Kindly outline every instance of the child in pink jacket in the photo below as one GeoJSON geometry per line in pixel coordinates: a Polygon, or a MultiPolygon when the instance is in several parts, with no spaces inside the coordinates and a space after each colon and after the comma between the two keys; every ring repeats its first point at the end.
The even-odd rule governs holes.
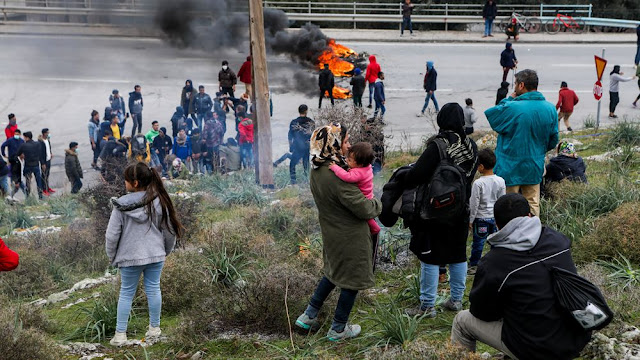
{"type": "MultiPolygon", "coordinates": [[[[339,166],[334,164],[329,168],[343,181],[357,185],[367,199],[373,199],[373,172],[371,164],[375,157],[371,144],[365,142],[361,142],[352,146],[349,152],[347,163],[350,169],[346,171],[339,166]]],[[[378,234],[381,230],[375,219],[369,219],[368,224],[373,235],[378,234]]]]}

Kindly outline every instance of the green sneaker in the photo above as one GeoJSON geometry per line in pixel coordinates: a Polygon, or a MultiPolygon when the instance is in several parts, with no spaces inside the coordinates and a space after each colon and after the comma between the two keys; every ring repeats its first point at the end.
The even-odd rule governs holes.
{"type": "Polygon", "coordinates": [[[339,333],[331,328],[327,335],[328,340],[335,342],[355,337],[359,335],[361,331],[361,326],[354,324],[347,324],[343,332],[339,333]]]}
{"type": "Polygon", "coordinates": [[[305,312],[303,314],[299,316],[295,322],[296,327],[306,332],[311,331],[316,331],[320,329],[320,324],[317,318],[312,319],[307,316],[305,312]]]}

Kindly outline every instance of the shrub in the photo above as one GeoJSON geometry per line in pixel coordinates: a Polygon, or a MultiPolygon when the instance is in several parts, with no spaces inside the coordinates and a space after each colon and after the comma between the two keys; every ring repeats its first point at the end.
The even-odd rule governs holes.
{"type": "Polygon", "coordinates": [[[219,249],[205,249],[206,269],[212,282],[228,287],[239,284],[238,282],[242,281],[245,274],[245,269],[248,263],[243,254],[236,249],[231,252],[224,245],[219,249]]]}
{"type": "Polygon", "coordinates": [[[635,145],[640,144],[640,124],[625,120],[619,122],[614,126],[610,130],[608,141],[608,146],[615,148],[625,144],[630,145],[635,145]]]}
{"type": "Polygon", "coordinates": [[[640,269],[636,268],[627,258],[621,255],[620,258],[616,258],[611,261],[605,261],[601,260],[597,263],[611,271],[610,272],[609,277],[616,283],[622,286],[623,290],[632,285],[637,286],[640,282],[640,269]]]}
{"type": "Polygon", "coordinates": [[[188,310],[195,305],[201,302],[214,289],[210,286],[210,282],[204,272],[204,257],[196,252],[178,251],[167,257],[163,270],[161,281],[163,303],[162,310],[168,314],[176,314],[188,310]]]}
{"type": "Polygon", "coordinates": [[[596,127],[596,123],[595,119],[593,115],[588,115],[583,121],[583,125],[584,129],[592,129],[596,127]]]}
{"type": "Polygon", "coordinates": [[[112,209],[110,203],[111,197],[119,197],[127,193],[124,184],[124,176],[120,170],[111,174],[118,178],[111,183],[100,181],[97,185],[85,191],[80,193],[79,199],[85,206],[92,223],[92,227],[96,238],[100,239],[104,239],[104,235],[111,215],[112,209]]]}
{"type": "Polygon", "coordinates": [[[31,216],[26,211],[23,206],[17,206],[8,210],[5,215],[6,222],[9,224],[12,229],[18,228],[22,228],[24,229],[29,228],[35,225],[35,223],[31,216]]]}
{"type": "Polygon", "coordinates": [[[57,286],[53,278],[48,271],[49,265],[49,260],[43,255],[33,250],[25,250],[13,249],[19,252],[20,258],[20,265],[14,270],[0,276],[0,294],[5,294],[13,298],[29,298],[52,292],[56,290],[57,286]]]}
{"type": "MultiPolygon", "coordinates": [[[[115,332],[117,318],[118,290],[114,287],[108,287],[107,290],[101,292],[101,296],[91,304],[79,308],[77,316],[83,319],[83,325],[77,328],[68,336],[67,340],[80,339],[90,342],[98,342],[105,341],[107,337],[115,332]]],[[[131,317],[135,316],[134,308],[132,308],[131,317]]]]}
{"type": "Polygon", "coordinates": [[[633,263],[640,263],[640,242],[637,241],[640,237],[640,217],[638,217],[638,211],[640,211],[640,202],[626,203],[610,214],[597,220],[593,231],[580,241],[574,244],[573,249],[573,253],[576,261],[583,262],[588,262],[598,259],[613,259],[619,254],[627,258],[633,263]]]}
{"type": "Polygon", "coordinates": [[[177,240],[176,247],[184,247],[186,243],[188,243],[193,235],[198,232],[198,221],[204,202],[202,198],[191,198],[187,199],[178,197],[172,197],[172,201],[176,212],[178,215],[180,221],[186,230],[183,237],[177,240]]]}
{"type": "Polygon", "coordinates": [[[377,335],[383,339],[378,343],[386,346],[390,344],[399,345],[406,347],[410,342],[414,340],[417,334],[418,326],[422,318],[418,315],[411,317],[404,313],[404,309],[399,309],[394,302],[386,305],[376,304],[375,309],[375,313],[372,319],[381,330],[377,335]]]}
{"type": "Polygon", "coordinates": [[[52,198],[48,202],[49,210],[51,214],[60,215],[64,218],[75,218],[78,210],[79,205],[75,197],[71,196],[57,196],[52,198]]]}

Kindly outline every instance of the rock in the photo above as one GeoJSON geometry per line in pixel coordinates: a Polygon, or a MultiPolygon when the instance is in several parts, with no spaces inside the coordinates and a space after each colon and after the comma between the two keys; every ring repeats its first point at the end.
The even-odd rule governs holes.
{"type": "Polygon", "coordinates": [[[55,293],[50,295],[47,299],[47,304],[51,304],[60,302],[68,299],[69,295],[68,291],[62,291],[64,292],[55,293]]]}
{"type": "Polygon", "coordinates": [[[621,338],[627,342],[636,343],[637,343],[640,338],[640,329],[639,329],[635,327],[631,327],[620,336],[621,338]]]}
{"type": "Polygon", "coordinates": [[[491,354],[487,352],[485,352],[480,355],[481,358],[487,360],[485,359],[489,359],[491,358],[491,354]]]}
{"type": "Polygon", "coordinates": [[[203,352],[199,351],[198,351],[189,359],[192,360],[201,360],[203,358],[204,354],[203,352]]]}

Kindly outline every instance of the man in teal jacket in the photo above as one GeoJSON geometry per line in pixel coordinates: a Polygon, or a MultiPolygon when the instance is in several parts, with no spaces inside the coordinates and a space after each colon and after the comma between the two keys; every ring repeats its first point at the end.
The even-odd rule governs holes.
{"type": "Polygon", "coordinates": [[[534,70],[523,70],[515,75],[515,93],[504,99],[496,106],[485,111],[486,116],[493,130],[498,133],[496,153],[497,163],[494,169],[495,173],[505,180],[507,187],[507,193],[521,193],[528,201],[535,215],[539,217],[540,185],[543,178],[546,152],[554,149],[558,142],[558,124],[557,115],[554,105],[546,101],[543,95],[537,91],[538,83],[538,76],[534,70]]]}

